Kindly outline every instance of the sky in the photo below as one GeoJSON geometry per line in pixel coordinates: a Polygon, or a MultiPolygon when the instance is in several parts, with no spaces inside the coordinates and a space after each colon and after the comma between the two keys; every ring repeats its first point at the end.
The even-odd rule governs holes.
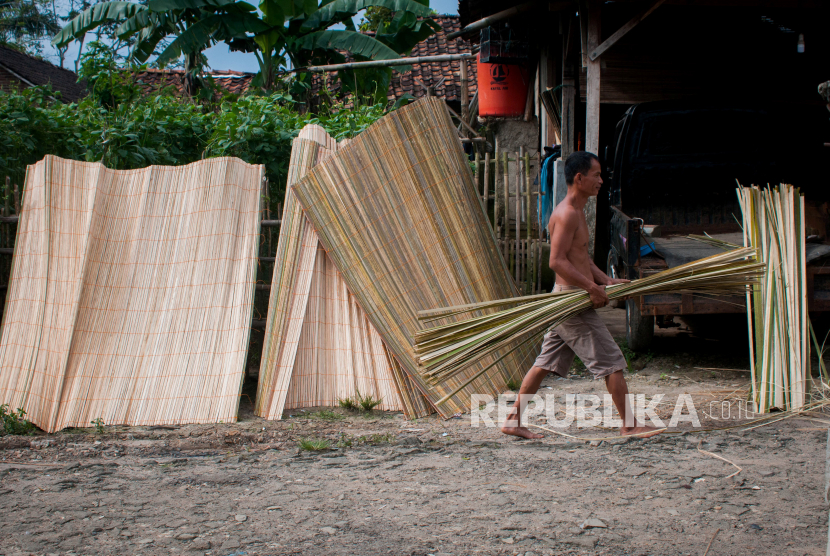
{"type": "MultiPolygon", "coordinates": [[[[231,70],[247,72],[258,72],[258,64],[253,53],[230,52],[226,44],[222,43],[205,50],[209,66],[214,70],[231,70]]],[[[430,0],[430,7],[440,14],[445,15],[458,15],[458,0],[430,0]]],[[[69,47],[65,58],[64,67],[74,70],[74,63],[78,54],[78,42],[73,42],[69,47]]],[[[43,54],[45,58],[54,63],[59,64],[58,56],[54,48],[50,44],[45,46],[43,54]]],[[[356,23],[361,19],[359,14],[356,18],[356,23]]]]}

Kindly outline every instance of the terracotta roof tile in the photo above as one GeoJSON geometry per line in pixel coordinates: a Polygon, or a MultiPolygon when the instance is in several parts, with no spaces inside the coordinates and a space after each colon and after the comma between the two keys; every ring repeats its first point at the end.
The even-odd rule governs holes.
{"type": "MultiPolygon", "coordinates": [[[[136,80],[142,87],[144,94],[151,94],[167,87],[173,87],[179,94],[183,94],[184,84],[184,70],[168,70],[148,69],[136,73],[136,80]]],[[[207,74],[212,77],[217,87],[228,93],[237,94],[243,94],[249,90],[255,74],[251,73],[230,71],[212,71],[207,74]]]]}
{"type": "MultiPolygon", "coordinates": [[[[436,95],[450,101],[460,101],[460,61],[414,64],[412,71],[402,74],[393,72],[387,97],[392,103],[407,93],[417,98],[425,95],[424,89],[418,82],[428,86],[435,86],[436,95]]],[[[460,28],[458,16],[437,16],[432,18],[441,25],[441,30],[413,48],[410,57],[433,55],[465,53],[470,51],[470,43],[463,39],[447,40],[445,35],[460,28]]],[[[145,94],[149,94],[169,86],[173,87],[181,94],[183,90],[183,70],[151,70],[138,71],[137,80],[142,86],[145,94]]],[[[250,89],[252,80],[255,74],[232,71],[214,71],[210,73],[218,87],[230,93],[243,94],[250,89]]],[[[314,74],[312,84],[312,94],[316,94],[325,87],[335,96],[339,93],[341,86],[335,74],[314,74]]],[[[471,99],[477,88],[476,63],[468,63],[469,73],[469,93],[471,99]]]]}
{"type": "MultiPolygon", "coordinates": [[[[404,74],[393,72],[387,97],[392,103],[407,93],[416,98],[424,96],[425,91],[418,81],[427,86],[437,86],[435,90],[437,96],[449,101],[460,101],[461,96],[460,79],[460,61],[414,64],[411,71],[404,74]]],[[[409,56],[416,57],[421,56],[465,53],[470,51],[471,47],[470,43],[462,38],[447,40],[445,35],[460,29],[459,16],[436,16],[432,19],[439,23],[442,29],[432,36],[416,45],[409,56]]],[[[468,89],[471,100],[477,88],[477,75],[476,64],[468,62],[468,89]]],[[[318,93],[327,80],[323,75],[314,75],[311,93],[318,93]]],[[[328,90],[335,95],[341,90],[339,81],[331,74],[328,78],[328,90]]]]}

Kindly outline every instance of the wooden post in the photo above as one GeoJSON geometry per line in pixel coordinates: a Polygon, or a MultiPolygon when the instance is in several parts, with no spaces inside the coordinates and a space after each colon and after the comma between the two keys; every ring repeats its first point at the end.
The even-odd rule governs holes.
{"type": "MultiPolygon", "coordinates": [[[[269,181],[267,177],[263,179],[262,186],[262,192],[264,209],[264,213],[261,217],[262,219],[263,215],[265,220],[270,220],[270,198],[268,189],[269,181]]],[[[272,234],[270,226],[268,229],[267,254],[270,258],[272,252],[271,249],[271,244],[272,234]]]]}
{"type": "MultiPolygon", "coordinates": [[[[467,60],[460,60],[460,76],[461,98],[461,117],[464,122],[469,122],[469,106],[468,83],[469,83],[468,76],[467,60]]],[[[466,131],[463,135],[467,136],[466,131]]]]}
{"type": "Polygon", "coordinates": [[[489,210],[489,190],[490,178],[489,180],[490,172],[490,153],[485,153],[484,166],[484,200],[485,214],[487,214],[489,210]]]}
{"type": "Polygon", "coordinates": [[[536,86],[538,61],[531,68],[531,70],[528,91],[525,108],[524,119],[525,122],[531,122],[533,118],[536,98],[536,86]]]}
{"type": "MultiPolygon", "coordinates": [[[[475,171],[474,177],[476,186],[476,193],[478,196],[479,186],[481,182],[480,177],[481,177],[480,166],[481,163],[479,154],[477,150],[474,157],[475,171]]],[[[479,198],[483,200],[483,195],[479,198]]],[[[485,213],[486,215],[486,208],[485,213]]]]}
{"type": "Polygon", "coordinates": [[[526,220],[526,240],[525,244],[526,262],[527,266],[525,284],[525,290],[528,294],[532,293],[531,286],[531,278],[534,274],[531,245],[532,233],[531,208],[531,193],[530,195],[531,183],[530,158],[528,153],[525,153],[524,161],[525,167],[525,174],[524,178],[525,184],[525,199],[526,205],[525,210],[526,220]]]}
{"type": "Polygon", "coordinates": [[[515,208],[515,240],[517,260],[516,279],[519,280],[519,259],[518,259],[521,237],[520,229],[522,212],[521,207],[521,201],[523,177],[523,171],[522,171],[524,152],[524,147],[521,145],[519,153],[515,153],[516,159],[515,208]]]}
{"type": "Polygon", "coordinates": [[[19,188],[17,183],[15,183],[14,186],[14,194],[15,210],[15,214],[19,215],[20,213],[20,199],[19,188]]]}
{"type": "Polygon", "coordinates": [[[10,177],[6,176],[5,180],[4,201],[3,216],[9,216],[9,199],[11,191],[11,186],[10,188],[11,181],[10,177]]]}
{"type": "MultiPolygon", "coordinates": [[[[502,153],[503,167],[503,189],[504,211],[504,216],[503,233],[505,248],[505,258],[507,261],[507,256],[508,250],[506,246],[509,244],[509,172],[508,155],[507,151],[502,153]]],[[[512,275],[512,264],[511,267],[510,265],[512,275]]]]}
{"type": "Polygon", "coordinates": [[[570,15],[568,21],[567,30],[563,36],[562,85],[562,103],[561,107],[562,137],[562,159],[565,160],[574,151],[575,127],[575,112],[576,104],[575,100],[576,90],[576,71],[574,60],[576,48],[572,45],[576,39],[574,16],[570,15]]]}
{"type": "MultiPolygon", "coordinates": [[[[587,61],[587,88],[586,111],[586,141],[585,150],[599,156],[600,95],[601,75],[601,62],[599,58],[592,61],[586,57],[587,61]]],[[[601,0],[589,0],[587,46],[589,52],[594,50],[598,46],[600,39],[601,0]]],[[[589,256],[593,258],[594,254],[596,227],[596,197],[591,197],[585,207],[585,212],[589,233],[588,249],[589,256]]]]}
{"type": "Polygon", "coordinates": [[[499,168],[499,153],[497,148],[494,153],[494,170],[493,174],[494,194],[494,198],[493,225],[494,231],[497,235],[497,239],[501,238],[499,231],[498,221],[500,208],[499,203],[499,190],[498,186],[499,168]]]}

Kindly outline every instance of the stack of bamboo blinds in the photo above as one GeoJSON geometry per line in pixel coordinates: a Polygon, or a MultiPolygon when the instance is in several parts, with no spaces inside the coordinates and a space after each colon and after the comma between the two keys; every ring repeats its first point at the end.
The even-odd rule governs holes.
{"type": "MultiPolygon", "coordinates": [[[[517,303],[518,307],[435,327],[416,333],[418,360],[424,380],[431,385],[443,384],[457,376],[464,375],[470,363],[489,357],[522,340],[528,341],[537,338],[547,330],[592,307],[588,293],[580,289],[469,305],[422,312],[419,317],[424,321],[517,303]]],[[[754,248],[741,248],[692,262],[628,283],[610,286],[605,289],[610,300],[679,291],[713,295],[744,294],[747,285],[758,283],[765,265],[756,261],[754,248]]],[[[479,374],[490,372],[490,368],[483,368],[479,374]]],[[[467,380],[478,378],[475,374],[467,380]]]]}
{"type": "Polygon", "coordinates": [[[126,171],[109,170],[100,164],[71,161],[51,156],[28,168],[0,343],[0,402],[25,409],[32,422],[50,432],[69,426],[85,426],[100,418],[105,424],[147,425],[236,421],[252,315],[259,226],[259,191],[265,168],[230,158],[212,159],[181,167],[155,167],[126,171]]]}
{"type": "Polygon", "coordinates": [[[379,410],[402,410],[410,419],[432,413],[429,406],[399,366],[393,364],[380,337],[323,248],[290,187],[304,176],[311,168],[337,151],[338,145],[320,126],[310,125],[304,128],[293,144],[289,169],[288,184],[272,282],[255,413],[268,419],[280,419],[285,409],[321,406],[336,406],[339,399],[370,395],[382,401],[379,410]]]}
{"type": "Polygon", "coordinates": [[[744,244],[758,249],[766,265],[764,281],[747,294],[747,299],[752,381],[752,397],[757,412],[764,413],[773,408],[784,410],[797,410],[804,407],[810,366],[806,273],[804,197],[791,185],[783,184],[773,189],[738,188],[737,192],[743,215],[744,244]]]}
{"type": "MultiPolygon", "coordinates": [[[[518,293],[497,247],[495,237],[481,206],[470,169],[443,101],[436,98],[426,98],[382,118],[330,158],[317,165],[293,188],[327,251],[400,366],[433,403],[493,361],[481,360],[445,383],[429,388],[419,375],[413,346],[415,335],[422,327],[416,316],[419,311],[461,304],[501,299],[518,293]]],[[[444,417],[468,408],[471,394],[502,392],[507,380],[519,378],[532,362],[536,346],[528,344],[514,351],[495,366],[494,371],[475,381],[437,408],[444,417]]]]}

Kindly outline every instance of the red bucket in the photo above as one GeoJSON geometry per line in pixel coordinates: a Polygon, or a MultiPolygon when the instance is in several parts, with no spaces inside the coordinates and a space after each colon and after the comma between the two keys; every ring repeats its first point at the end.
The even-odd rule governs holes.
{"type": "Polygon", "coordinates": [[[495,63],[482,63],[477,55],[479,103],[479,116],[515,117],[524,116],[529,84],[529,73],[527,67],[522,65],[495,63]]]}

